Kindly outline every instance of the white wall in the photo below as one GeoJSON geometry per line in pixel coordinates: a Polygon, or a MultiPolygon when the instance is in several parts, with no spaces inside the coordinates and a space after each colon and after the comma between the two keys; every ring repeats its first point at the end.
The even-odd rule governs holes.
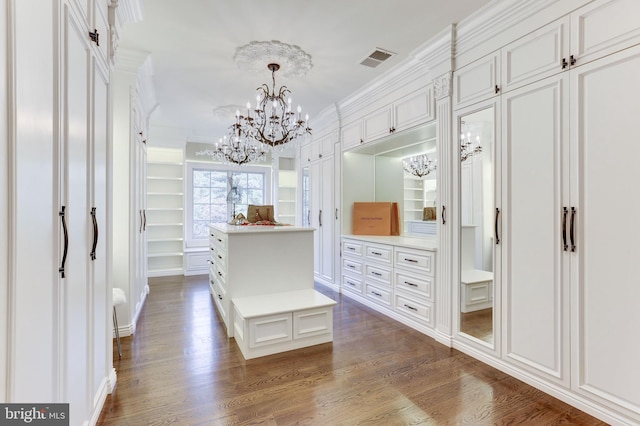
{"type": "MultiPolygon", "coordinates": [[[[6,69],[8,65],[7,38],[6,31],[0,31],[0,166],[0,212],[0,234],[8,236],[8,187],[9,169],[7,147],[8,136],[7,97],[8,90],[6,69]]],[[[0,401],[7,401],[7,336],[8,314],[8,299],[7,295],[8,275],[7,261],[8,257],[7,238],[0,238],[0,401]]],[[[0,28],[9,28],[7,17],[7,0],[1,0],[0,5],[0,28]]]]}

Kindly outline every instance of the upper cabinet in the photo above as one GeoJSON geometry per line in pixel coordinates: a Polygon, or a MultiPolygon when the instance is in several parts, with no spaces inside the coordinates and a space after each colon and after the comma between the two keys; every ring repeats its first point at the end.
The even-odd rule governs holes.
{"type": "Polygon", "coordinates": [[[341,136],[343,150],[347,150],[361,144],[377,140],[389,135],[406,130],[431,121],[435,118],[434,107],[433,85],[428,85],[385,105],[342,127],[341,136]]]}
{"type": "Polygon", "coordinates": [[[510,91],[589,62],[633,45],[640,43],[640,31],[637,27],[637,13],[628,12],[638,8],[638,2],[633,0],[597,0],[549,24],[506,45],[500,49],[473,62],[457,70],[454,77],[454,96],[455,108],[461,108],[488,99],[501,93],[510,91]]]}

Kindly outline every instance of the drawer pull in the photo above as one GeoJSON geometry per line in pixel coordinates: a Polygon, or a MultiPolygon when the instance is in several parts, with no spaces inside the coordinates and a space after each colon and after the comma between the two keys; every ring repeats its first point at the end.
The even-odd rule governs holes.
{"type": "Polygon", "coordinates": [[[414,311],[418,311],[418,309],[407,304],[404,304],[404,308],[405,307],[409,309],[414,311]]]}
{"type": "Polygon", "coordinates": [[[219,300],[222,300],[223,298],[219,293],[218,296],[219,300]]]}
{"type": "Polygon", "coordinates": [[[355,266],[351,264],[347,264],[346,266],[352,269],[355,269],[355,266]]]}
{"type": "Polygon", "coordinates": [[[217,272],[220,277],[222,277],[222,275],[220,271],[217,272]]]}
{"type": "Polygon", "coordinates": [[[404,261],[415,263],[418,263],[418,260],[408,258],[404,258],[404,261]]]}
{"type": "Polygon", "coordinates": [[[218,258],[221,259],[222,259],[222,256],[218,254],[218,258]]]}
{"type": "Polygon", "coordinates": [[[353,251],[355,251],[355,247],[347,246],[347,249],[353,251]]]}
{"type": "Polygon", "coordinates": [[[382,276],[382,274],[374,271],[371,271],[371,274],[377,276],[382,276]]]}
{"type": "Polygon", "coordinates": [[[354,287],[356,286],[356,284],[351,282],[347,280],[346,282],[345,280],[346,284],[350,285],[354,287]]]}
{"type": "Polygon", "coordinates": [[[220,242],[222,242],[222,239],[218,239],[220,238],[216,239],[220,242]]]}
{"type": "Polygon", "coordinates": [[[370,252],[374,255],[378,256],[382,256],[382,253],[378,252],[371,251],[373,252],[370,252]]]}
{"type": "Polygon", "coordinates": [[[419,287],[418,286],[417,284],[406,281],[404,281],[404,284],[415,287],[419,287]]]}
{"type": "Polygon", "coordinates": [[[381,297],[382,297],[382,294],[379,293],[374,291],[371,291],[370,293],[376,296],[381,297]]]}
{"type": "Polygon", "coordinates": [[[212,247],[209,249],[212,251],[214,251],[214,248],[212,247]]]}

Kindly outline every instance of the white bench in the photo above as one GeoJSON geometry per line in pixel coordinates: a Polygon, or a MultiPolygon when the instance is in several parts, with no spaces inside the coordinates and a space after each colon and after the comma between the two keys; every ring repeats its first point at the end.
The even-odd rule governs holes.
{"type": "Polygon", "coordinates": [[[312,289],[299,290],[244,297],[232,298],[234,313],[233,317],[234,325],[234,337],[245,359],[250,359],[333,341],[333,321],[332,310],[336,301],[312,289]]]}
{"type": "Polygon", "coordinates": [[[461,312],[466,313],[484,309],[492,308],[493,292],[493,273],[488,271],[473,269],[466,269],[461,271],[461,312]]]}

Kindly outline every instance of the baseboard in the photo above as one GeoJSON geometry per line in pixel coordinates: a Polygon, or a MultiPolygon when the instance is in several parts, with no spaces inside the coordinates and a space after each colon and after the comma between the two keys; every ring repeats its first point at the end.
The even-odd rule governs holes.
{"type": "Polygon", "coordinates": [[[91,416],[89,424],[93,426],[97,424],[106,400],[108,393],[112,393],[109,391],[110,387],[110,378],[104,377],[102,381],[96,394],[94,397],[94,407],[93,412],[91,416]]]}

